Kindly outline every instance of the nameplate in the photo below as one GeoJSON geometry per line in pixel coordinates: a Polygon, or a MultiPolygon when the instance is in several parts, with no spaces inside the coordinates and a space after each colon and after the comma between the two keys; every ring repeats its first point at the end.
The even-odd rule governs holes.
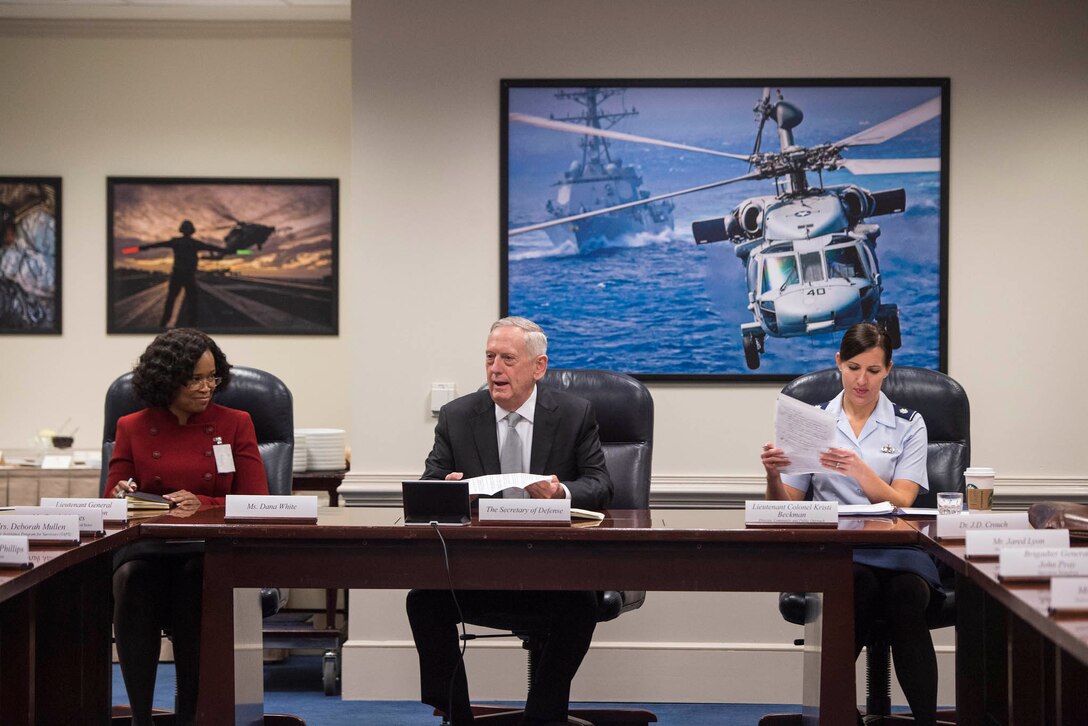
{"type": "Polygon", "coordinates": [[[965,513],[960,514],[938,515],[936,519],[936,532],[938,539],[965,539],[966,532],[974,530],[987,531],[1014,530],[1026,530],[1031,528],[1027,512],[1003,513],[965,513]]]}
{"type": "Polygon", "coordinates": [[[317,521],[317,497],[313,495],[270,496],[254,495],[226,495],[225,500],[225,519],[276,519],[317,521]]]}
{"type": "Polygon", "coordinates": [[[31,567],[28,538],[26,536],[0,535],[0,568],[15,568],[26,569],[31,567]]]}
{"type": "Polygon", "coordinates": [[[79,519],[78,529],[81,534],[104,535],[104,523],[102,511],[98,509],[80,508],[60,508],[44,506],[15,506],[12,511],[16,515],[21,515],[45,517],[52,517],[60,515],[76,515],[79,519]]]}
{"type": "Polygon", "coordinates": [[[12,513],[0,516],[0,535],[17,535],[27,537],[31,542],[40,543],[54,542],[67,543],[78,543],[80,538],[79,527],[79,516],[74,514],[54,515],[45,516],[41,515],[25,515],[12,513]]]}
{"type": "Polygon", "coordinates": [[[52,469],[56,470],[65,469],[70,469],[72,464],[73,457],[69,455],[47,455],[42,458],[41,469],[52,469]]]}
{"type": "Polygon", "coordinates": [[[73,508],[78,509],[94,509],[102,511],[104,523],[122,523],[127,522],[128,518],[127,502],[123,499],[113,498],[63,498],[43,497],[40,501],[40,506],[61,509],[73,508]]]}
{"type": "Polygon", "coordinates": [[[480,498],[479,503],[479,522],[484,523],[540,523],[569,524],[571,520],[571,508],[569,499],[501,499],[480,498]]]}
{"type": "Polygon", "coordinates": [[[1052,613],[1061,612],[1088,612],[1088,577],[1070,577],[1068,578],[1052,578],[1050,586],[1051,601],[1049,608],[1052,613]]]}
{"type": "Polygon", "coordinates": [[[1055,577],[1088,576],[1088,548],[1005,548],[999,551],[998,573],[1000,580],[1034,580],[1055,577]]]}
{"type": "Polygon", "coordinates": [[[990,557],[997,557],[1000,550],[1005,547],[1026,548],[1035,547],[1066,548],[1070,546],[1069,529],[1050,529],[1038,530],[1030,529],[1028,530],[1005,530],[996,532],[980,530],[970,530],[966,532],[965,553],[967,558],[990,557]]]}
{"type": "Polygon", "coordinates": [[[779,501],[749,500],[745,503],[745,524],[753,526],[838,526],[838,503],[827,501],[779,501]]]}

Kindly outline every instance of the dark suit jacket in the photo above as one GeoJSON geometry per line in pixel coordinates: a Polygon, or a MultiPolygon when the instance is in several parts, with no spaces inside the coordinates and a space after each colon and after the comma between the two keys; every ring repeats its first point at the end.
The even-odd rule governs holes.
{"type": "MultiPolygon", "coordinates": [[[[569,490],[574,508],[606,509],[611,500],[613,489],[600,443],[597,423],[590,402],[573,395],[538,385],[531,454],[530,474],[556,475],[569,490]]],[[[493,402],[487,389],[458,398],[442,407],[435,430],[434,446],[425,463],[424,479],[442,479],[451,472],[461,471],[466,478],[501,473],[493,402]]]]}

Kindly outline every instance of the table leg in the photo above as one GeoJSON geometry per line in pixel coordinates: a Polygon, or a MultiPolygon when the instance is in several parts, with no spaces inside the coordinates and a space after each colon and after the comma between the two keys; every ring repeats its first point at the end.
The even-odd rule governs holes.
{"type": "Polygon", "coordinates": [[[853,724],[856,718],[856,695],[854,657],[854,609],[852,557],[849,549],[826,564],[826,591],[819,595],[812,594],[816,611],[806,614],[802,719],[804,724],[853,724]]]}
{"type": "Polygon", "coordinates": [[[235,711],[234,675],[234,615],[231,541],[214,539],[206,541],[202,611],[202,628],[197,718],[198,723],[229,723],[235,711]]]}

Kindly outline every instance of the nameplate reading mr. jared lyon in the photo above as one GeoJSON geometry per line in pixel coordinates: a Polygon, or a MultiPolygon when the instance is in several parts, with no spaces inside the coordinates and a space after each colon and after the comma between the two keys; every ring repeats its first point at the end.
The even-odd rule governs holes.
{"type": "Polygon", "coordinates": [[[745,525],[772,526],[836,526],[838,522],[838,503],[826,501],[774,501],[750,500],[745,502],[745,525]]]}
{"type": "Polygon", "coordinates": [[[317,519],[317,497],[312,495],[286,496],[226,495],[225,519],[290,519],[313,520],[317,519]]]}
{"type": "Polygon", "coordinates": [[[1070,546],[1069,529],[1030,530],[1005,530],[1001,531],[971,530],[966,531],[965,553],[968,558],[979,557],[997,557],[1001,549],[1008,547],[1022,548],[1037,547],[1066,548],[1070,546]]]}

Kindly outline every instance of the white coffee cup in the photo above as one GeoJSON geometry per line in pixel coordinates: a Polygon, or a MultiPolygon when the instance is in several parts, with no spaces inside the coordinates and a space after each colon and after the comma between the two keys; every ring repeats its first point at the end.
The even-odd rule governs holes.
{"type": "Polygon", "coordinates": [[[967,487],[967,501],[969,510],[988,510],[992,508],[992,501],[995,477],[995,473],[992,468],[982,467],[968,467],[965,472],[965,476],[967,487]]]}

